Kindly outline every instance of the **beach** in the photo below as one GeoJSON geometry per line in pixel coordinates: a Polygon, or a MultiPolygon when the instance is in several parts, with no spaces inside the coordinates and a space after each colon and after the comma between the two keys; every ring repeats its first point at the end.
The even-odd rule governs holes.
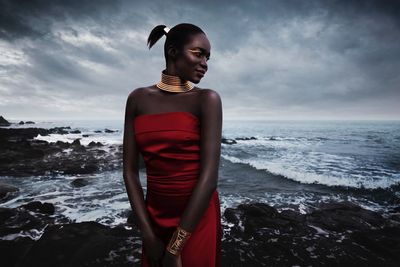
{"type": "MultiPolygon", "coordinates": [[[[224,232],[222,246],[223,266],[305,266],[336,265],[397,266],[400,260],[400,121],[224,121],[218,189],[221,200],[222,223],[224,232]]],[[[7,260],[6,266],[104,266],[139,266],[141,239],[127,196],[122,176],[122,121],[37,121],[30,123],[9,120],[0,127],[0,239],[2,258],[7,260]]],[[[146,173],[144,164],[141,160],[140,179],[146,193],[146,173]]]]}

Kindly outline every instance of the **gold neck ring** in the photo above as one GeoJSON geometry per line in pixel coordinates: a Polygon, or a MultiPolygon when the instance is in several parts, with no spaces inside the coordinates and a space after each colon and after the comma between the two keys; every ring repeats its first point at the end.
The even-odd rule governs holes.
{"type": "Polygon", "coordinates": [[[165,70],[164,69],[161,73],[161,81],[159,81],[156,85],[159,89],[170,92],[186,92],[191,90],[195,87],[190,82],[182,79],[178,76],[164,74],[165,70]]]}

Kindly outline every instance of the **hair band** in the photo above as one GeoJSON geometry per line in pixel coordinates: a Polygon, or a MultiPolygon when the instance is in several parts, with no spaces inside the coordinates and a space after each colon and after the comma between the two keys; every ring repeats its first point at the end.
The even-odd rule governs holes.
{"type": "Polygon", "coordinates": [[[164,29],[165,34],[167,34],[168,33],[170,29],[166,26],[164,29]]]}

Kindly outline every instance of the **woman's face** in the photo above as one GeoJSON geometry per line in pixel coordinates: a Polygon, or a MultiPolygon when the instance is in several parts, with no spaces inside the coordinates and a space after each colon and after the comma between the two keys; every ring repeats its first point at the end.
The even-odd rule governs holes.
{"type": "Polygon", "coordinates": [[[183,49],[177,58],[175,62],[175,66],[181,78],[192,82],[196,84],[200,82],[201,78],[206,74],[208,68],[207,61],[210,57],[210,51],[211,47],[208,39],[205,34],[202,33],[193,35],[188,43],[184,45],[183,49]]]}

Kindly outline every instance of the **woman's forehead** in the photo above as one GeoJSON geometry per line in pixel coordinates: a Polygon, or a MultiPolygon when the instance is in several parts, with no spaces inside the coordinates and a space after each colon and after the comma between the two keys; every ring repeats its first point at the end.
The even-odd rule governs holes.
{"type": "Polygon", "coordinates": [[[209,41],[205,34],[197,34],[193,36],[192,37],[189,42],[186,46],[190,48],[199,48],[204,51],[209,52],[211,48],[211,46],[209,41]]]}

